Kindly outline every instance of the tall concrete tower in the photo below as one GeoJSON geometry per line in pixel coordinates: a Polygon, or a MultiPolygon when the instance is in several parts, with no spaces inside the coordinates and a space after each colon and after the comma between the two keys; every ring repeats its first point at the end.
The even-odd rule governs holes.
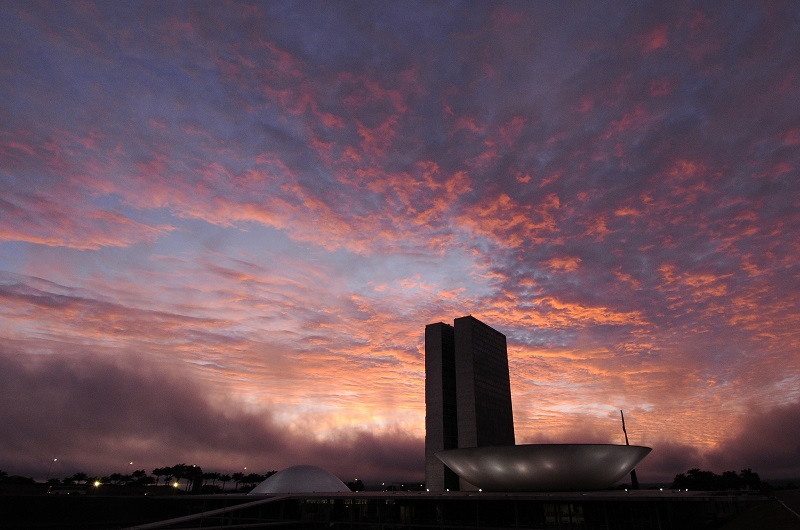
{"type": "Polygon", "coordinates": [[[435,453],[442,450],[458,448],[457,406],[454,327],[444,323],[428,324],[425,329],[425,362],[426,376],[425,385],[426,407],[426,432],[425,445],[426,467],[426,488],[432,491],[459,490],[459,477],[435,457],[435,453]]]}
{"type": "Polygon", "coordinates": [[[471,316],[456,318],[453,326],[442,323],[429,324],[425,329],[426,375],[426,486],[432,491],[463,489],[475,489],[469,484],[461,480],[435,457],[436,452],[447,449],[488,446],[511,445],[515,444],[506,340],[506,336],[471,316]]]}

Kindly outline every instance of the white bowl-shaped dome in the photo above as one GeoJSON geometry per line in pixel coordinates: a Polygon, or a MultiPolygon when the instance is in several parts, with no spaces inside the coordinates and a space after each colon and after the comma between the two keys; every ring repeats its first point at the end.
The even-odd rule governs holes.
{"type": "Polygon", "coordinates": [[[285,469],[269,477],[253,489],[250,493],[257,494],[331,492],[349,492],[349,488],[338,478],[327,471],[315,466],[307,465],[297,465],[285,469]]]}
{"type": "Polygon", "coordinates": [[[648,447],[606,444],[531,444],[525,445],[482,447],[447,450],[436,453],[437,457],[464,480],[486,491],[559,491],[604,489],[614,485],[626,475],[652,450],[648,447]]]}

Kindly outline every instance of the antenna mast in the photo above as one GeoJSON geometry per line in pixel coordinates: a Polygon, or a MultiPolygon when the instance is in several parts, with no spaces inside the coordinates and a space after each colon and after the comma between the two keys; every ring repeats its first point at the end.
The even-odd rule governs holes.
{"type": "MultiPolygon", "coordinates": [[[[630,474],[631,476],[631,485],[632,489],[639,489],[638,479],[637,478],[635,469],[633,469],[630,474]]],[[[630,446],[627,433],[625,425],[624,414],[622,410],[620,410],[621,417],[622,423],[622,429],[625,436],[626,446],[630,446]]]]}

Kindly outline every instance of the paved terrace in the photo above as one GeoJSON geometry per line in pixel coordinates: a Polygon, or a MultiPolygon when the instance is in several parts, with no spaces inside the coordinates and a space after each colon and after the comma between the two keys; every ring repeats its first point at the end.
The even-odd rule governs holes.
{"type": "MultiPolygon", "coordinates": [[[[759,506],[768,508],[773,505],[788,518],[788,530],[800,529],[800,520],[775,500],[760,495],[640,490],[560,493],[416,492],[300,493],[274,496],[224,495],[157,497],[45,496],[3,497],[0,512],[0,527],[21,529],[134,528],[141,530],[201,528],[317,528],[394,530],[405,529],[501,529],[682,530],[720,528],[759,506]]],[[[788,493],[785,501],[788,507],[800,497],[788,493]]]]}

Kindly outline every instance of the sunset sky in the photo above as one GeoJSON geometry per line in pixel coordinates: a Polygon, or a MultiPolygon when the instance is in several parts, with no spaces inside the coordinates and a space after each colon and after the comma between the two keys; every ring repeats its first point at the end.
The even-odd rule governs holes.
{"type": "Polygon", "coordinates": [[[5,0],[0,12],[0,471],[36,477],[110,473],[187,463],[222,472],[277,470],[300,463],[320,465],[346,480],[421,480],[424,475],[424,325],[471,314],[507,335],[517,442],[624,442],[618,412],[624,410],[631,443],[654,447],[638,471],[641,482],[666,480],[694,466],[720,473],[750,467],[764,478],[800,477],[800,2],[768,2],[202,2],[40,2],[5,0]]]}

